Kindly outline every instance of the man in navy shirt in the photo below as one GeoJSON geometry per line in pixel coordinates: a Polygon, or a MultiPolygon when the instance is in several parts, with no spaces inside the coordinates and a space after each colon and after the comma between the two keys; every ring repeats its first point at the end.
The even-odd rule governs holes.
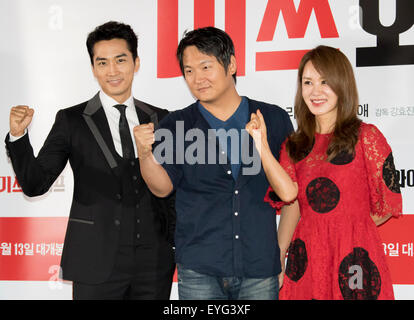
{"type": "Polygon", "coordinates": [[[263,200],[269,185],[257,154],[253,141],[245,129],[250,119],[257,118],[256,110],[266,122],[268,144],[273,155],[278,158],[281,144],[293,129],[288,114],[279,107],[239,96],[235,87],[237,66],[232,40],[225,32],[213,27],[206,27],[187,32],[177,48],[177,57],[186,82],[197,101],[186,108],[169,114],[160,124],[160,129],[154,134],[153,124],[141,125],[134,128],[140,162],[140,168],[143,178],[152,192],[159,197],[165,197],[176,189],[176,207],[177,217],[175,238],[179,299],[278,299],[278,276],[281,271],[275,211],[263,200]],[[157,140],[161,134],[165,138],[163,142],[157,140]],[[151,148],[156,139],[158,144],[151,148]]]}

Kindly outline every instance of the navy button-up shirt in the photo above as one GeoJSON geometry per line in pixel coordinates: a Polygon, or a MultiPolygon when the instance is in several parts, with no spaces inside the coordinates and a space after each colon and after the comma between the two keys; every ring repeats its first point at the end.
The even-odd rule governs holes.
{"type": "Polygon", "coordinates": [[[216,130],[223,129],[221,132],[219,130],[217,137],[220,145],[223,149],[222,150],[227,156],[227,158],[231,165],[231,172],[235,180],[237,179],[241,163],[241,156],[242,158],[241,150],[243,143],[247,142],[246,139],[241,139],[241,132],[245,127],[249,120],[249,111],[248,102],[246,97],[242,97],[242,100],[237,109],[231,117],[225,121],[223,121],[217,118],[204,108],[200,102],[198,103],[198,107],[202,115],[207,121],[211,128],[216,130]],[[232,129],[237,130],[239,138],[235,145],[228,133],[232,129]],[[232,159],[236,159],[236,161],[232,161],[232,159]],[[226,150],[223,150],[225,145],[226,150]]]}
{"type": "MultiPolygon", "coordinates": [[[[255,164],[243,160],[236,180],[233,176],[230,162],[224,163],[220,159],[221,149],[217,137],[211,134],[212,128],[202,115],[197,102],[186,108],[170,113],[160,123],[159,128],[165,130],[157,131],[154,155],[167,172],[176,191],[176,212],[177,216],[175,237],[176,251],[176,262],[187,268],[200,273],[216,276],[234,276],[256,278],[263,278],[278,275],[281,270],[277,233],[275,210],[263,200],[269,185],[259,159],[260,168],[255,175],[248,171],[255,164]]],[[[266,122],[269,145],[274,155],[278,158],[281,144],[293,130],[289,116],[284,110],[278,107],[246,98],[248,105],[248,117],[259,108],[266,122]]],[[[249,154],[253,154],[253,140],[248,136],[249,154]]]]}

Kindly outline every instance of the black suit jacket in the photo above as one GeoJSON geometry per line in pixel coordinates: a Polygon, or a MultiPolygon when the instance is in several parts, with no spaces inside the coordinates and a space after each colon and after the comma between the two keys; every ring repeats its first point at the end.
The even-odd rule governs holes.
{"type": "MultiPolygon", "coordinates": [[[[85,118],[89,117],[95,124],[109,153],[113,156],[116,152],[104,110],[98,94],[90,100],[79,105],[58,111],[55,122],[36,159],[27,134],[15,142],[9,143],[9,134],[6,138],[6,145],[15,173],[24,193],[29,196],[37,196],[47,192],[55,180],[60,174],[69,160],[74,176],[74,184],[73,197],[61,260],[62,279],[87,283],[99,283],[105,281],[109,276],[114,264],[120,233],[119,222],[121,218],[122,207],[121,203],[122,193],[119,167],[109,162],[85,118]]],[[[160,241],[168,241],[172,244],[175,221],[174,195],[161,200],[152,195],[152,212],[162,223],[163,228],[160,241]]],[[[169,112],[144,103],[135,99],[136,110],[141,124],[150,122],[151,118],[155,113],[160,121],[169,112]]],[[[136,172],[140,179],[139,166],[136,172]]]]}

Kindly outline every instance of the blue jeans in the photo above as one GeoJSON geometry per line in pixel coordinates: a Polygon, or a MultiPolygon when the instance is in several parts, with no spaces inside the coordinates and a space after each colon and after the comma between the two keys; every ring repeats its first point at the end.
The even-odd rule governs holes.
{"type": "Polygon", "coordinates": [[[221,277],[212,276],[198,273],[192,270],[183,268],[181,265],[177,265],[178,279],[178,288],[179,300],[277,300],[279,291],[278,278],[277,276],[266,278],[221,277]]]}

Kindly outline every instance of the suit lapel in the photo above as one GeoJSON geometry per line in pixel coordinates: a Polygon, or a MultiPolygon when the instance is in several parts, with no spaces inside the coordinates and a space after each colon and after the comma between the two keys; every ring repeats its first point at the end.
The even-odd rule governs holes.
{"type": "Polygon", "coordinates": [[[139,121],[140,124],[145,124],[150,122],[154,123],[154,128],[157,129],[158,127],[158,117],[157,113],[153,110],[145,103],[134,98],[134,102],[139,121]]]}
{"type": "Polygon", "coordinates": [[[116,151],[111,133],[108,122],[105,112],[103,108],[100,108],[92,117],[102,136],[106,144],[110,150],[113,155],[115,155],[116,151]]]}
{"type": "Polygon", "coordinates": [[[138,119],[140,124],[146,124],[150,122],[150,118],[148,114],[143,111],[138,105],[135,101],[135,109],[137,113],[138,119]]]}
{"type": "Polygon", "coordinates": [[[116,152],[112,137],[107,119],[99,97],[99,92],[88,102],[83,113],[84,118],[93,135],[101,150],[107,162],[113,173],[117,176],[119,176],[119,169],[116,161],[114,156],[116,152]]]}

